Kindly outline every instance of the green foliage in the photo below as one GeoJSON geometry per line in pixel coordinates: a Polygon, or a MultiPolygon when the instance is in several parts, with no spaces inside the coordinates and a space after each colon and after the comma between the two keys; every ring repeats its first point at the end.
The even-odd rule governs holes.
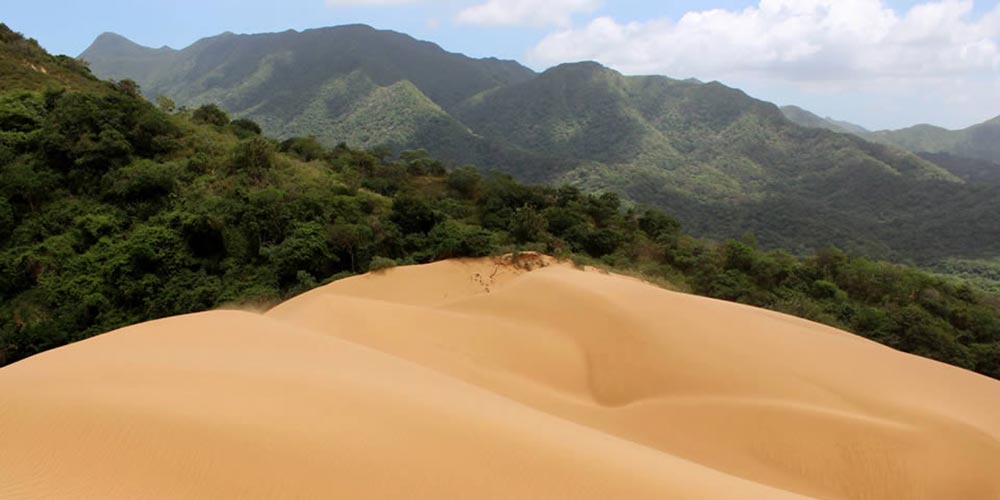
{"type": "Polygon", "coordinates": [[[510,225],[510,232],[517,243],[525,243],[544,240],[544,234],[548,226],[548,222],[545,217],[531,206],[527,205],[515,210],[510,225]]]}
{"type": "Polygon", "coordinates": [[[685,235],[676,220],[656,210],[628,208],[616,193],[587,194],[576,188],[521,184],[505,174],[484,175],[469,167],[446,172],[426,151],[406,151],[396,159],[342,146],[327,149],[312,139],[288,139],[279,146],[239,125],[226,126],[182,113],[170,115],[126,89],[105,94],[66,92],[0,94],[0,131],[7,161],[0,164],[0,354],[6,363],[131,323],[231,304],[266,306],[333,279],[400,264],[489,255],[508,249],[535,249],[563,256],[579,256],[622,271],[635,270],[688,291],[791,313],[852,331],[888,345],[1000,378],[1000,301],[969,286],[905,267],[824,249],[807,258],[758,248],[753,238],[719,244],[685,235]]]}
{"type": "Polygon", "coordinates": [[[645,209],[638,220],[639,228],[650,238],[656,240],[671,241],[676,239],[680,232],[680,224],[673,218],[660,211],[649,209],[645,209]]]}
{"type": "Polygon", "coordinates": [[[475,167],[465,166],[449,172],[447,183],[449,188],[451,189],[459,196],[466,199],[476,199],[481,194],[482,186],[482,180],[479,172],[475,167]]]}
{"type": "Polygon", "coordinates": [[[262,129],[257,123],[252,120],[243,118],[245,119],[240,119],[234,120],[229,124],[240,138],[247,138],[253,136],[258,136],[262,134],[262,129]]]}
{"type": "Polygon", "coordinates": [[[13,208],[6,197],[0,199],[0,240],[8,237],[14,228],[15,218],[13,208]]]}
{"type": "Polygon", "coordinates": [[[390,221],[394,223],[402,230],[404,234],[425,234],[431,230],[438,221],[438,214],[434,212],[430,204],[424,200],[414,196],[402,196],[395,199],[390,216],[390,221]]]}
{"type": "Polygon", "coordinates": [[[459,257],[479,257],[491,255],[496,251],[497,247],[494,234],[479,227],[452,220],[446,220],[436,225],[430,233],[429,238],[435,260],[459,257]]]}
{"type": "Polygon", "coordinates": [[[278,277],[286,283],[299,276],[300,272],[308,273],[311,277],[327,276],[331,274],[338,259],[334,255],[323,228],[319,222],[311,221],[295,223],[289,232],[288,236],[279,243],[262,248],[261,253],[274,267],[278,277]]]}
{"type": "Polygon", "coordinates": [[[218,126],[220,127],[228,125],[230,121],[228,114],[215,104],[205,104],[196,109],[192,115],[192,119],[197,123],[208,124],[218,126]]]}
{"type": "Polygon", "coordinates": [[[160,110],[166,113],[173,113],[176,109],[176,102],[165,95],[161,94],[156,97],[156,103],[160,110]]]}
{"type": "Polygon", "coordinates": [[[233,165],[234,171],[244,173],[254,179],[259,180],[274,166],[274,154],[275,150],[273,144],[269,141],[261,137],[254,136],[248,139],[241,141],[236,147],[233,154],[233,165]]]}
{"type": "MultiPolygon", "coordinates": [[[[537,74],[517,64],[432,51],[404,35],[354,26],[295,33],[209,38],[185,50],[167,52],[140,47],[120,37],[104,35],[83,55],[100,75],[112,78],[134,77],[151,95],[168,94],[189,107],[216,100],[232,114],[257,121],[267,134],[282,138],[313,136],[316,142],[282,145],[281,149],[309,162],[323,157],[318,146],[344,143],[357,149],[370,149],[378,163],[401,151],[399,164],[375,177],[370,169],[348,182],[390,197],[400,189],[403,176],[437,173],[442,163],[500,169],[522,181],[573,185],[585,192],[616,192],[626,201],[666,211],[694,235],[724,240],[753,232],[763,248],[785,248],[800,256],[831,245],[871,257],[936,267],[948,259],[981,259],[1000,255],[1000,194],[1000,184],[968,185],[959,181],[997,179],[996,160],[969,164],[924,158],[842,133],[798,126],[787,119],[879,140],[880,136],[843,123],[826,122],[801,110],[783,110],[724,85],[648,76],[628,77],[594,63],[565,64],[537,74]]],[[[995,120],[955,133],[924,127],[911,131],[922,149],[995,159],[999,122],[995,120]]],[[[467,201],[481,196],[485,188],[466,172],[457,172],[448,186],[467,201]]],[[[499,206],[485,224],[491,229],[506,229],[519,205],[499,206]]],[[[591,248],[604,251],[615,239],[608,231],[589,237],[591,248]]],[[[574,224],[573,246],[579,250],[590,235],[574,224]]]]}
{"type": "Polygon", "coordinates": [[[100,93],[112,92],[112,86],[95,78],[84,62],[68,56],[53,56],[45,52],[36,40],[28,38],[12,30],[4,24],[0,22],[0,93],[15,90],[30,90],[41,91],[52,88],[62,88],[100,93]]]}
{"type": "Polygon", "coordinates": [[[396,260],[377,256],[373,258],[369,266],[369,272],[376,272],[381,271],[395,267],[399,264],[396,260]]]}
{"type": "Polygon", "coordinates": [[[326,156],[326,152],[324,148],[315,137],[293,137],[282,142],[279,147],[280,152],[291,154],[304,161],[312,161],[321,159],[326,156]]]}
{"type": "MultiPolygon", "coordinates": [[[[898,146],[914,152],[944,155],[935,158],[949,160],[953,158],[984,161],[992,164],[994,168],[1000,163],[1000,116],[989,121],[960,130],[951,130],[929,125],[919,125],[899,130],[874,132],[863,136],[868,139],[898,146]]],[[[996,178],[995,172],[991,178],[996,178]]]]}

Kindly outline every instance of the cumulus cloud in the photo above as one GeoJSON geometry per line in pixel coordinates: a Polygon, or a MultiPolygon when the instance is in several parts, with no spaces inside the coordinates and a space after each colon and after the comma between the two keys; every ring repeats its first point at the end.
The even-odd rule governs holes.
{"type": "Polygon", "coordinates": [[[471,6],[460,11],[457,17],[458,22],[464,24],[490,25],[527,26],[543,27],[548,26],[568,27],[571,23],[572,17],[577,14],[593,12],[602,5],[602,0],[547,0],[543,2],[535,0],[489,0],[484,3],[471,6]]]}
{"type": "Polygon", "coordinates": [[[904,13],[887,7],[882,0],[760,0],[757,5],[740,10],[719,9],[689,12],[678,20],[658,19],[642,22],[621,23],[610,17],[599,17],[580,27],[565,27],[546,37],[529,52],[529,60],[542,65],[590,58],[629,73],[661,73],[679,77],[722,78],[749,76],[826,85],[852,85],[867,82],[893,80],[933,80],[961,78],[988,78],[995,81],[1000,70],[1000,6],[983,16],[974,17],[972,0],[942,0],[917,4],[904,13]]]}

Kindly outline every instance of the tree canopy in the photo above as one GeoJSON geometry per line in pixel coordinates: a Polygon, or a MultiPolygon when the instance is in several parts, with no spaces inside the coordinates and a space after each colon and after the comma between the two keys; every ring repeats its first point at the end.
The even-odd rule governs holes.
{"type": "Polygon", "coordinates": [[[1000,378],[1000,307],[996,298],[965,284],[906,267],[857,257],[832,248],[804,257],[758,249],[752,237],[718,243],[687,236],[674,218],[656,209],[626,207],[615,193],[587,194],[575,188],[520,184],[509,176],[466,167],[448,170],[424,151],[368,152],[343,146],[327,148],[306,137],[277,142],[260,136],[250,123],[218,119],[215,111],[169,112],[142,99],[127,84],[107,93],[18,91],[0,94],[0,320],[0,358],[6,363],[131,323],[228,305],[267,306],[328,281],[389,266],[527,250],[536,250],[641,276],[686,291],[773,309],[843,328],[894,347],[1000,378]]]}

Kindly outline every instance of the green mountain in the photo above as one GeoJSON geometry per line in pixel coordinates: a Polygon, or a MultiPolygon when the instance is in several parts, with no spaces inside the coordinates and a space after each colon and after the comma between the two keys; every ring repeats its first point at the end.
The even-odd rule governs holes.
{"type": "MultiPolygon", "coordinates": [[[[396,160],[342,145],[326,148],[310,137],[271,141],[246,119],[233,121],[214,105],[170,112],[152,105],[128,81],[72,90],[61,79],[93,81],[84,66],[69,67],[58,78],[21,64],[5,77],[27,83],[0,92],[0,365],[131,323],[225,306],[264,307],[331,280],[400,264],[536,250],[640,275],[687,291],[790,313],[853,331],[886,345],[1000,378],[1000,309],[991,297],[959,283],[905,267],[825,250],[803,259],[781,251],[762,251],[749,242],[716,243],[684,235],[675,219],[658,210],[626,208],[615,193],[588,194],[569,186],[524,185],[505,175],[483,175],[471,167],[451,170],[422,151],[405,151],[396,160]]],[[[691,91],[668,79],[626,79],[592,64],[561,68],[537,80],[551,90],[569,78],[583,84],[553,107],[578,108],[577,98],[608,99],[608,109],[547,124],[562,131],[534,140],[530,134],[511,135],[527,147],[584,147],[580,139],[600,126],[600,112],[615,110],[613,125],[633,127],[615,139],[658,137],[662,124],[615,103],[640,87],[662,92],[691,91]]],[[[424,109],[422,116],[396,118],[383,126],[405,135],[445,112],[409,81],[400,81],[370,92],[342,125],[345,133],[364,133],[365,126],[381,126],[377,117],[403,109],[424,109]]],[[[696,91],[683,105],[709,114],[701,118],[712,131],[757,108],[765,115],[777,113],[770,105],[753,102],[748,110],[738,92],[711,84],[707,91],[729,95],[734,104],[724,113],[704,104],[696,91]]],[[[462,111],[472,117],[522,94],[507,90],[485,95],[462,111]]],[[[629,144],[619,150],[595,149],[606,161],[635,160],[629,144]]],[[[669,160],[700,144],[678,143],[657,153],[669,160]]],[[[0,40],[0,54],[8,50],[9,41],[0,40]]],[[[346,84],[366,85],[364,77],[346,84]]]]}
{"type": "Polygon", "coordinates": [[[34,39],[25,38],[10,29],[7,25],[0,23],[0,92],[12,90],[45,90],[51,88],[67,88],[77,90],[101,91],[110,88],[107,84],[93,76],[79,60],[65,56],[52,56],[42,49],[34,39]]]}
{"type": "Polygon", "coordinates": [[[946,153],[932,153],[922,152],[917,155],[941,167],[969,183],[982,184],[1000,184],[1000,163],[993,162],[946,153]]]}
{"type": "MultiPolygon", "coordinates": [[[[378,31],[361,24],[340,27],[257,35],[237,35],[229,33],[201,40],[183,50],[143,48],[114,33],[101,35],[79,58],[89,62],[96,73],[107,78],[132,78],[151,96],[166,94],[185,106],[215,102],[239,116],[268,119],[285,126],[319,101],[328,107],[327,114],[336,117],[347,111],[345,104],[364,98],[377,88],[387,87],[404,80],[409,81],[432,101],[446,110],[480,92],[532,78],[534,72],[514,62],[491,59],[474,59],[446,52],[436,45],[390,31],[378,31]],[[338,90],[338,81],[355,78],[359,74],[371,81],[338,90]]],[[[307,130],[297,127],[299,136],[313,131],[325,135],[326,130],[307,130]]]]}
{"type": "Polygon", "coordinates": [[[858,137],[795,125],[780,108],[720,84],[653,76],[626,76],[594,63],[565,64],[537,74],[513,62],[468,58],[401,34],[357,25],[305,31],[255,35],[225,34],[200,41],[183,50],[145,49],[114,35],[103,35],[82,55],[100,76],[135,78],[150,98],[163,93],[188,108],[215,101],[236,117],[253,119],[276,137],[315,136],[324,144],[369,148],[383,144],[397,150],[421,147],[452,164],[470,164],[506,172],[526,181],[570,184],[592,191],[615,191],[633,201],[669,210],[697,235],[722,238],[754,232],[763,246],[804,252],[832,245],[874,256],[929,263],[946,258],[989,258],[1000,254],[1000,220],[982,215],[1000,207],[996,189],[966,186],[962,179],[938,165],[894,147],[868,142],[858,137]]]}
{"type": "Polygon", "coordinates": [[[1000,165],[1000,115],[992,120],[960,130],[950,130],[930,125],[919,125],[899,130],[891,130],[874,132],[870,135],[870,139],[888,144],[892,144],[914,152],[925,153],[942,153],[957,157],[988,161],[1000,165]]]}
{"type": "Polygon", "coordinates": [[[976,183],[1000,183],[1000,117],[962,130],[950,130],[940,127],[924,124],[898,130],[886,130],[873,132],[859,126],[830,118],[822,118],[797,106],[786,106],[781,109],[786,118],[801,126],[831,130],[836,132],[853,134],[870,141],[896,146],[915,153],[925,159],[942,167],[965,181],[976,183]]]}
{"type": "Polygon", "coordinates": [[[829,117],[821,117],[811,112],[797,106],[790,105],[780,107],[784,116],[791,121],[801,126],[813,128],[822,128],[836,132],[855,134],[863,137],[871,132],[864,127],[849,122],[837,120],[829,117]]]}
{"type": "MultiPolygon", "coordinates": [[[[455,106],[476,94],[534,77],[534,72],[514,62],[494,59],[475,59],[447,52],[432,43],[418,41],[406,35],[358,25],[258,35],[237,35],[230,33],[204,39],[183,50],[144,48],[116,34],[104,33],[80,56],[102,77],[114,79],[130,78],[136,81],[150,99],[164,94],[183,106],[193,107],[215,102],[235,116],[257,121],[269,134],[277,137],[314,136],[330,147],[341,142],[357,147],[387,146],[396,150],[422,147],[458,162],[476,162],[497,148],[475,134],[449,114],[455,106]]],[[[517,151],[508,153],[519,160],[525,156],[517,151]]]]}

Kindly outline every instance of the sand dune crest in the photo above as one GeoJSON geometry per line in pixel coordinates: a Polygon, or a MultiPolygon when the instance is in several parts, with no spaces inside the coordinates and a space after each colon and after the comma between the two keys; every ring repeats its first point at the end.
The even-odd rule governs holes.
{"type": "Polygon", "coordinates": [[[529,255],[516,260],[490,259],[455,261],[395,269],[341,281],[297,297],[265,314],[219,311],[167,319],[130,327],[31,358],[0,370],[0,498],[113,498],[569,498],[997,500],[1000,488],[1000,383],[976,374],[904,354],[827,327],[767,311],[662,290],[630,278],[580,270],[546,257],[529,255]]]}

